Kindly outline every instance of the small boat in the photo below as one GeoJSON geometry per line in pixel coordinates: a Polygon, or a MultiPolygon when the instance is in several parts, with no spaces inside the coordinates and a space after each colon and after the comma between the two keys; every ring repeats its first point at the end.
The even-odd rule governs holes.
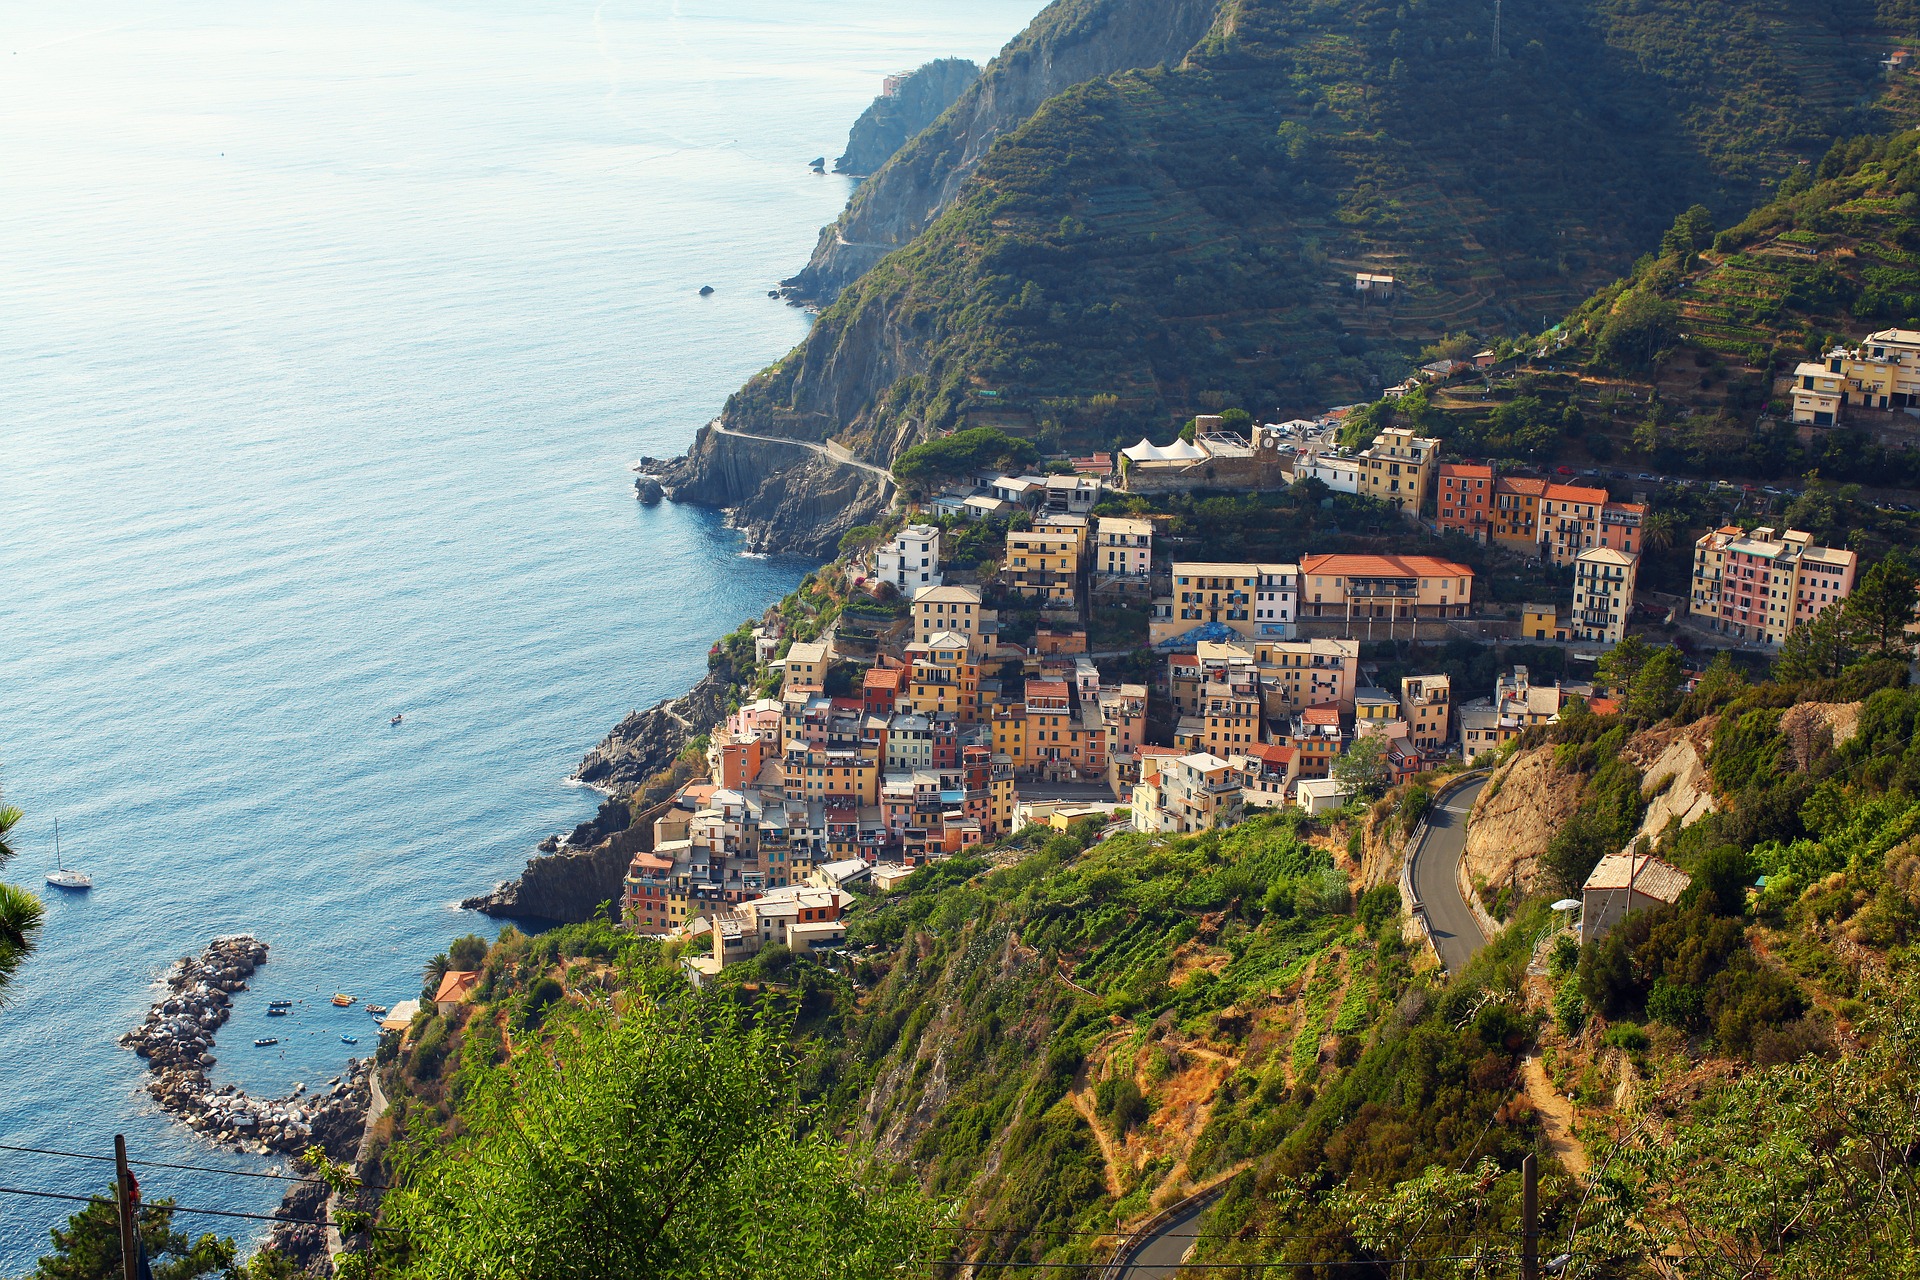
{"type": "Polygon", "coordinates": [[[340,993],[335,993],[331,999],[331,1003],[336,1006],[344,1008],[349,1007],[356,1002],[356,998],[348,994],[340,993]]]}
{"type": "Polygon", "coordinates": [[[376,1004],[370,1004],[366,1006],[366,1011],[371,1015],[377,1017],[383,1016],[389,1012],[388,1006],[376,1004]]]}
{"type": "Polygon", "coordinates": [[[404,713],[396,714],[390,719],[390,726],[396,726],[402,723],[404,718],[404,713]]]}
{"type": "Polygon", "coordinates": [[[272,1017],[284,1017],[289,1016],[290,1011],[286,1008],[282,1007],[270,1007],[267,1012],[267,1016],[272,1017]]]}
{"type": "Polygon", "coordinates": [[[343,1043],[350,1045],[356,1045],[358,1042],[357,1037],[343,1034],[340,1038],[343,1043]]]}
{"type": "Polygon", "coordinates": [[[279,1000],[273,1000],[269,1002],[269,1009],[284,1009],[292,1007],[295,1002],[291,1000],[283,999],[279,1000]]]}
{"type": "Polygon", "coordinates": [[[279,1044],[278,1038],[272,1037],[266,1037],[264,1038],[258,1038],[253,1041],[255,1047],[267,1047],[279,1044]]]}
{"type": "Polygon", "coordinates": [[[52,887],[74,891],[86,891],[92,888],[93,884],[89,876],[82,872],[65,868],[59,846],[58,821],[56,817],[54,830],[56,847],[56,870],[47,873],[46,882],[52,887]]]}

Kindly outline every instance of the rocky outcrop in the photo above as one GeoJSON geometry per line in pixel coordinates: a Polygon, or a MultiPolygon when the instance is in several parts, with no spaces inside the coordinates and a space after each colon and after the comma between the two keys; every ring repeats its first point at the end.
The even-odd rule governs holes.
{"type": "Polygon", "coordinates": [[[626,793],[670,765],[691,740],[712,730],[725,717],[731,686],[711,672],[678,698],[664,700],[645,710],[630,713],[583,759],[575,774],[576,779],[609,792],[626,793]]]}
{"type": "Polygon", "coordinates": [[[1219,0],[1055,0],[996,58],[950,109],[897,153],[858,189],[839,221],[824,229],[808,266],[785,284],[793,294],[826,303],[886,254],[912,240],[943,212],[993,142],[1028,119],[1046,100],[1081,82],[1126,70],[1179,62],[1210,31],[1219,0]]]}
{"type": "Polygon", "coordinates": [[[1489,885],[1503,885],[1516,875],[1523,886],[1532,887],[1538,861],[1553,837],[1576,811],[1584,785],[1584,776],[1555,768],[1552,746],[1518,752],[1493,775],[1476,800],[1469,818],[1462,867],[1463,879],[1489,885]]]}
{"type": "MultiPolygon", "coordinates": [[[[894,493],[888,480],[807,445],[826,443],[825,420],[795,424],[793,442],[728,434],[712,425],[702,428],[687,456],[666,465],[659,473],[669,499],[729,509],[729,522],[745,534],[748,551],[758,554],[787,553],[823,558],[834,555],[841,534],[857,524],[870,523],[889,508],[894,493]]],[[[886,452],[874,465],[884,468],[892,455],[886,452]]],[[[756,421],[758,430],[779,429],[756,421]]]]}
{"type": "Polygon", "coordinates": [[[618,903],[622,895],[623,880],[633,854],[624,851],[626,842],[616,837],[587,849],[564,848],[555,853],[538,855],[529,860],[520,878],[504,882],[489,893],[463,900],[462,907],[495,917],[549,923],[579,923],[593,919],[606,902],[618,903]]]}
{"type": "Polygon", "coordinates": [[[852,127],[846,152],[835,161],[835,172],[866,176],[881,168],[905,144],[940,117],[980,76],[980,68],[970,60],[953,58],[931,61],[904,78],[890,95],[878,96],[852,127]]]}
{"type": "Polygon", "coordinates": [[[350,1156],[360,1139],[369,1092],[366,1060],[350,1061],[346,1074],[331,1081],[328,1093],[310,1096],[302,1083],[283,1099],[256,1099],[231,1085],[213,1088],[205,1073],[215,1064],[214,1033],[230,1016],[232,994],[248,989],[247,978],[267,959],[268,946],[247,934],[215,939],[199,957],[184,957],[166,977],[167,994],[152,1006],[143,1025],[122,1036],[119,1042],[146,1060],[153,1075],[146,1088],[158,1103],[215,1142],[263,1154],[271,1150],[292,1154],[320,1144],[334,1159],[350,1156]]]}
{"type": "Polygon", "coordinates": [[[1665,726],[1634,735],[1622,750],[1622,756],[1642,771],[1642,794],[1650,800],[1638,834],[1655,840],[1676,818],[1684,828],[1717,809],[1707,759],[1719,717],[1709,717],[1685,726],[1665,726]]]}

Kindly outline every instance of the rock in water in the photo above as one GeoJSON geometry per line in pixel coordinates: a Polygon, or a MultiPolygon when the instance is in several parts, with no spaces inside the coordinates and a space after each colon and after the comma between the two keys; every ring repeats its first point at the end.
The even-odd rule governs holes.
{"type": "Polygon", "coordinates": [[[641,502],[648,505],[656,504],[662,500],[664,493],[661,483],[651,476],[640,476],[635,481],[635,497],[641,502]]]}
{"type": "Polygon", "coordinates": [[[715,291],[711,285],[701,286],[699,292],[699,296],[706,297],[712,295],[715,291]]]}

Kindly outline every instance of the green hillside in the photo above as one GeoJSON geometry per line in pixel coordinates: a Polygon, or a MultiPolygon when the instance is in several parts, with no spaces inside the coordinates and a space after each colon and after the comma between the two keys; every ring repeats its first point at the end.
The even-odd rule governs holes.
{"type": "Polygon", "coordinates": [[[1912,76],[1886,77],[1875,60],[1914,31],[1907,5],[1845,6],[1786,0],[1735,9],[1680,1],[1596,0],[1504,8],[1500,56],[1491,56],[1492,6],[1236,0],[1183,64],[1094,80],[1056,98],[995,146],[935,226],[849,287],[798,350],[735,397],[731,418],[777,426],[792,413],[825,413],[853,435],[893,441],[903,418],[924,430],[974,423],[1058,425],[1071,440],[1113,440],[1170,417],[1231,404],[1296,411],[1367,393],[1400,375],[1411,352],[1445,331],[1534,332],[1618,275],[1683,209],[1700,202],[1724,222],[1747,212],[1779,178],[1844,134],[1916,117],[1912,76]],[[1392,306],[1361,306],[1351,285],[1360,270],[1393,272],[1400,292],[1392,306]]]}

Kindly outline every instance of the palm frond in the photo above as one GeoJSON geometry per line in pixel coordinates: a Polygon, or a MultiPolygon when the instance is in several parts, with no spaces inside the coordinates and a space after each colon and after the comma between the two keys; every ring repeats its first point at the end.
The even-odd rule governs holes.
{"type": "Polygon", "coordinates": [[[15,806],[0,806],[0,866],[3,866],[15,856],[15,851],[7,840],[8,833],[24,816],[23,811],[15,806]]]}
{"type": "Polygon", "coordinates": [[[44,906],[35,896],[19,886],[0,882],[0,1004],[4,1004],[6,990],[18,968],[34,950],[44,916],[44,906]]]}

